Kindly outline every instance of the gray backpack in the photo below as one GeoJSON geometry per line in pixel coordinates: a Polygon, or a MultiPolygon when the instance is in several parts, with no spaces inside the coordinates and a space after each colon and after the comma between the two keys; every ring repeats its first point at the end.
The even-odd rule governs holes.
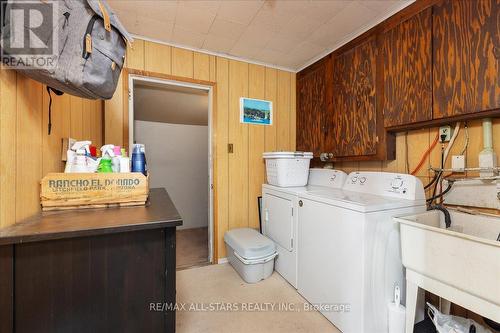
{"type": "Polygon", "coordinates": [[[1,40],[3,64],[7,55],[11,62],[7,63],[27,76],[45,84],[55,90],[90,99],[110,99],[114,93],[124,61],[126,46],[132,39],[118,19],[104,0],[45,0],[38,3],[31,1],[25,5],[22,1],[7,0],[4,10],[4,16],[1,40]],[[29,23],[31,31],[19,27],[20,22],[19,15],[24,15],[24,26],[27,22],[25,16],[37,11],[42,14],[37,16],[42,18],[48,22],[29,23]],[[37,38],[37,42],[44,46],[39,49],[25,46],[29,43],[33,43],[33,35],[37,38]],[[37,60],[32,62],[22,52],[27,52],[37,60]],[[18,38],[16,45],[12,42],[13,38],[18,38]]]}

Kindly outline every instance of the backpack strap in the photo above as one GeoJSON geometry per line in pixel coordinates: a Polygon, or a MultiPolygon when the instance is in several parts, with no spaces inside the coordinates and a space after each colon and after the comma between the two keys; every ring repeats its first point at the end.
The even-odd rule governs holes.
{"type": "Polygon", "coordinates": [[[52,134],[51,133],[52,122],[51,121],[51,114],[52,100],[51,91],[52,91],[58,96],[63,95],[63,92],[60,91],[51,87],[47,86],[46,88],[49,96],[48,119],[48,135],[52,134]]]}

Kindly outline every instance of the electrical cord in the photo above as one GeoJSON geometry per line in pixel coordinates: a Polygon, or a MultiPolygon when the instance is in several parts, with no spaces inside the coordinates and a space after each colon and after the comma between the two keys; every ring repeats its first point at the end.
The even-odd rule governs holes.
{"type": "Polygon", "coordinates": [[[411,175],[414,175],[420,170],[424,163],[426,159],[433,150],[439,141],[440,136],[438,132],[434,140],[427,150],[422,156],[421,159],[415,168],[411,173],[411,175]]]}
{"type": "Polygon", "coordinates": [[[434,175],[433,179],[426,185],[424,186],[424,190],[427,190],[429,188],[434,184],[438,177],[438,173],[437,171],[434,175]]]}
{"type": "Polygon", "coordinates": [[[441,193],[436,195],[433,195],[431,198],[427,199],[427,202],[430,204],[428,205],[432,205],[432,202],[437,199],[440,198],[450,191],[452,187],[453,183],[454,182],[450,180],[449,179],[447,188],[441,193]]]}
{"type": "Polygon", "coordinates": [[[464,146],[460,154],[460,155],[464,155],[468,147],[469,141],[469,136],[467,123],[464,123],[464,134],[465,138],[464,142],[464,146]]]}
{"type": "Polygon", "coordinates": [[[409,165],[409,161],[408,150],[409,152],[408,145],[408,132],[405,132],[405,173],[409,173],[410,170],[409,165]]]}

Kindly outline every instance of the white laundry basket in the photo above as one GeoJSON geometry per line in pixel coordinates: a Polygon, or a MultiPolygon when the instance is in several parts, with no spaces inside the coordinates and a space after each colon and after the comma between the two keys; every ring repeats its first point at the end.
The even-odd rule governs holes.
{"type": "Polygon", "coordinates": [[[277,255],[276,247],[274,242],[254,229],[246,228],[239,228],[225,232],[224,239],[226,244],[228,261],[244,280],[248,283],[256,283],[270,276],[274,270],[274,259],[277,255]]]}
{"type": "Polygon", "coordinates": [[[314,157],[312,152],[265,152],[263,155],[266,165],[267,182],[271,185],[286,187],[305,186],[308,180],[310,160],[314,157]]]}

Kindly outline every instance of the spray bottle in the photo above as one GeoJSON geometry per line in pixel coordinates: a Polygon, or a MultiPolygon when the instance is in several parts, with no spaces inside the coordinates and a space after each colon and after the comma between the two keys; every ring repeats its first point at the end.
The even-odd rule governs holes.
{"type": "Polygon", "coordinates": [[[121,147],[119,146],[114,146],[113,149],[114,156],[112,158],[112,166],[113,172],[120,172],[120,167],[121,151],[121,147]]]}
{"type": "Polygon", "coordinates": [[[102,157],[99,164],[98,171],[97,169],[98,172],[107,173],[113,172],[112,163],[112,159],[115,155],[114,154],[114,145],[110,144],[101,147],[102,157]]]}
{"type": "MultiPolygon", "coordinates": [[[[89,147],[92,141],[78,141],[70,148],[74,153],[72,154],[68,153],[68,158],[73,154],[73,159],[71,164],[69,168],[70,168],[69,172],[76,173],[87,173],[89,172],[87,160],[87,157],[90,153],[89,147]]],[[[71,161],[68,159],[67,163],[71,161]]]]}
{"type": "Polygon", "coordinates": [[[147,175],[146,158],[145,159],[144,145],[140,144],[135,144],[133,150],[132,157],[131,162],[132,160],[132,172],[140,172],[144,174],[145,175],[147,175]]]}

